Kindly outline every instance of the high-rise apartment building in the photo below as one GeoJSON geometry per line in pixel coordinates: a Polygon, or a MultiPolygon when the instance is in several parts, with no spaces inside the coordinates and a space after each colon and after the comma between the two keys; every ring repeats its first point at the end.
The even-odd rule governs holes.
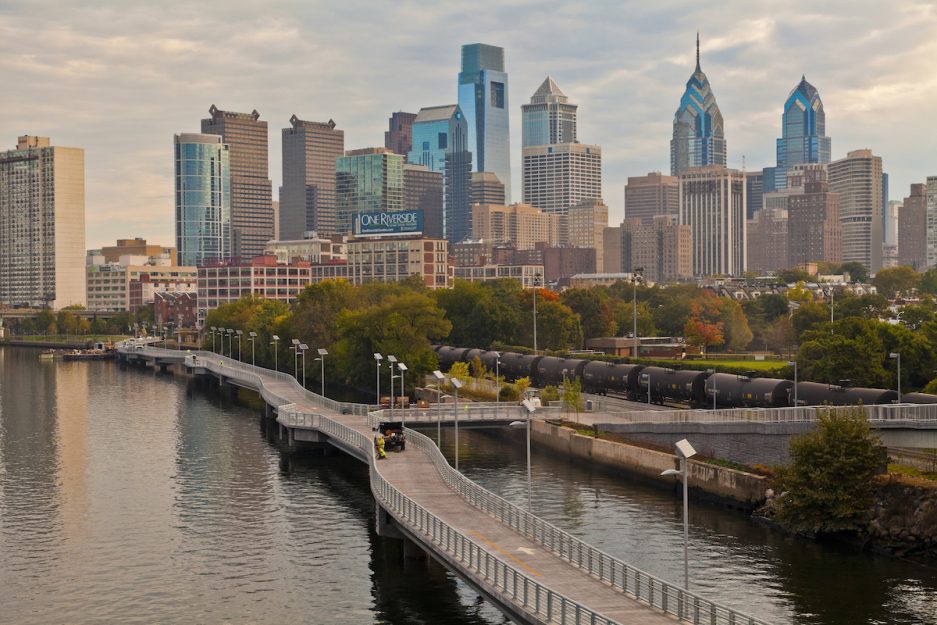
{"type": "Polygon", "coordinates": [[[746,233],[745,178],[743,172],[719,166],[691,168],[680,175],[679,185],[680,223],[691,226],[692,268],[694,276],[739,276],[746,271],[747,248],[746,233]]]}
{"type": "Polygon", "coordinates": [[[467,151],[454,151],[446,155],[444,176],[445,190],[445,237],[451,244],[471,238],[472,234],[472,214],[469,200],[472,169],[472,153],[467,151]]]}
{"type": "Polygon", "coordinates": [[[505,201],[504,185],[499,180],[496,175],[490,172],[475,172],[471,174],[470,185],[469,200],[470,204],[499,204],[503,205],[505,201]]]}
{"type": "Polygon", "coordinates": [[[867,149],[850,151],[846,157],[833,162],[828,166],[830,190],[839,195],[839,216],[842,227],[842,261],[847,262],[861,262],[872,274],[882,268],[883,238],[883,192],[882,159],[867,149]]]}
{"type": "Polygon", "coordinates": [[[790,92],[784,104],[782,116],[782,137],[777,139],[777,166],[770,169],[774,179],[766,181],[765,187],[767,191],[784,188],[787,184],[787,173],[793,166],[801,164],[829,164],[831,159],[831,139],[825,133],[825,111],[818,90],[802,76],[800,83],[790,92]]]}
{"type": "Polygon", "coordinates": [[[50,307],[56,310],[71,305],[85,305],[85,190],[83,149],[52,146],[48,137],[20,136],[15,150],[0,152],[0,304],[50,307]]]}
{"type": "Polygon", "coordinates": [[[697,35],[696,69],[686,84],[686,88],[674,117],[671,145],[671,175],[680,175],[689,168],[713,165],[727,165],[727,150],[724,132],[724,122],[707,77],[700,68],[699,51],[699,39],[697,35]]]}
{"type": "Polygon", "coordinates": [[[385,147],[395,153],[406,156],[411,151],[412,141],[412,126],[417,114],[399,111],[393,113],[389,119],[389,130],[384,132],[385,140],[385,147]]]}
{"type": "Polygon", "coordinates": [[[384,211],[390,212],[403,210],[403,172],[404,156],[392,153],[385,148],[366,148],[350,151],[336,160],[336,204],[339,233],[348,234],[353,232],[354,220],[360,213],[384,211]]]}
{"type": "Polygon", "coordinates": [[[820,165],[798,165],[793,170],[801,169],[803,173],[802,189],[787,196],[788,230],[788,256],[790,265],[798,265],[819,261],[838,263],[842,261],[842,226],[839,216],[839,196],[829,190],[827,167],[820,165]]]}
{"type": "Polygon", "coordinates": [[[611,244],[610,250],[617,250],[621,259],[606,265],[608,273],[631,273],[640,268],[645,278],[654,282],[672,282],[692,278],[692,232],[688,225],[678,224],[675,217],[667,215],[661,215],[653,218],[649,224],[637,219],[625,219],[617,230],[618,241],[611,244]]]}
{"type": "Polygon", "coordinates": [[[424,165],[406,164],[403,167],[404,210],[418,210],[423,211],[423,234],[427,237],[440,239],[444,237],[444,188],[443,173],[431,171],[424,165]]]}
{"type": "Polygon", "coordinates": [[[544,243],[556,247],[561,243],[561,233],[564,228],[565,217],[557,213],[546,212],[525,204],[518,203],[509,206],[480,204],[473,207],[472,218],[472,232],[475,239],[486,241],[493,245],[512,243],[517,250],[534,249],[537,243],[544,243]]]}
{"type": "Polygon", "coordinates": [[[937,176],[929,176],[926,180],[925,192],[926,198],[926,228],[927,232],[926,251],[926,268],[934,267],[937,262],[937,176]]]}
{"type": "Polygon", "coordinates": [[[495,173],[505,186],[505,196],[509,202],[512,196],[511,187],[510,148],[508,102],[508,76],[505,70],[504,48],[483,44],[468,44],[461,47],[461,70],[458,77],[458,103],[468,123],[468,142],[466,150],[473,154],[473,171],[486,171],[495,173]]]}
{"type": "Polygon", "coordinates": [[[338,225],[335,190],[336,177],[335,160],[344,155],[344,131],[336,129],[335,121],[321,122],[304,121],[293,115],[290,120],[291,127],[282,129],[283,184],[280,194],[280,239],[301,239],[307,231],[316,231],[321,237],[341,233],[338,225]]]}
{"type": "Polygon", "coordinates": [[[764,208],[756,213],[753,218],[748,220],[746,227],[747,247],[747,270],[759,272],[775,271],[787,268],[790,264],[789,258],[788,230],[789,226],[788,209],[772,209],[764,208]]]}
{"type": "Polygon", "coordinates": [[[232,255],[250,257],[261,254],[267,241],[273,238],[275,233],[272,200],[272,183],[269,178],[268,151],[268,123],[259,119],[259,113],[255,110],[250,113],[223,111],[212,105],[209,110],[210,117],[201,121],[202,134],[218,134],[229,148],[231,211],[232,255]]]}
{"type": "Polygon", "coordinates": [[[888,201],[886,205],[885,212],[883,255],[883,268],[892,268],[898,266],[898,229],[899,215],[902,205],[900,201],[888,201]]]}
{"type": "Polygon", "coordinates": [[[629,177],[625,189],[625,198],[624,215],[626,219],[640,219],[642,223],[650,224],[656,216],[678,217],[679,213],[679,182],[676,176],[663,175],[659,172],[651,172],[645,176],[629,177]]]}
{"type": "Polygon", "coordinates": [[[230,166],[229,149],[220,135],[212,134],[183,133],[174,136],[175,160],[175,181],[176,245],[179,264],[186,266],[199,266],[210,260],[216,261],[232,257],[230,166]]]}
{"type": "Polygon", "coordinates": [[[578,105],[569,103],[568,98],[551,78],[547,77],[530,99],[530,103],[522,105],[522,147],[564,143],[577,143],[577,111],[578,105]]]}
{"type": "Polygon", "coordinates": [[[908,266],[920,271],[927,269],[927,242],[928,238],[927,217],[927,205],[926,184],[911,184],[909,196],[905,197],[899,214],[898,227],[898,265],[908,266]]]}
{"type": "Polygon", "coordinates": [[[567,232],[566,245],[573,247],[596,249],[596,268],[603,267],[604,251],[603,236],[604,230],[608,225],[608,206],[599,199],[589,199],[581,202],[569,208],[567,216],[567,232]]]}
{"type": "Polygon", "coordinates": [[[575,143],[567,143],[538,146],[523,147],[523,195],[525,203],[547,211],[565,214],[570,207],[586,200],[600,199],[602,195],[601,146],[575,143]]]}
{"type": "Polygon", "coordinates": [[[764,192],[763,179],[763,170],[755,171],[745,172],[746,182],[746,194],[747,218],[752,219],[756,212],[763,208],[763,196],[764,192]]]}

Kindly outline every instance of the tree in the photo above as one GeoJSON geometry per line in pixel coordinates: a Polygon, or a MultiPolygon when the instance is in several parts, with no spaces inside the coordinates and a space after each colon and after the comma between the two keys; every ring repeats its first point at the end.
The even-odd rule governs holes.
{"type": "Polygon", "coordinates": [[[811,281],[813,277],[806,271],[800,268],[792,268],[783,270],[777,272],[778,278],[786,284],[791,284],[799,282],[807,282],[811,281]]]}
{"type": "Polygon", "coordinates": [[[893,299],[900,293],[908,293],[913,289],[919,289],[921,282],[922,275],[918,273],[912,268],[905,266],[882,269],[878,271],[872,281],[872,284],[876,287],[879,294],[883,295],[888,299],[893,299]]]}
{"type": "MultiPolygon", "coordinates": [[[[633,307],[631,302],[626,302],[614,301],[612,305],[614,319],[618,334],[623,336],[632,334],[634,325],[633,307]]],[[[657,335],[657,329],[655,326],[654,318],[650,310],[648,302],[639,302],[637,308],[637,332],[639,336],[648,337],[657,335]]]]}
{"type": "Polygon", "coordinates": [[[937,268],[930,268],[922,274],[919,287],[922,292],[937,296],[937,268]]]}
{"type": "Polygon", "coordinates": [[[884,362],[888,362],[888,366],[897,368],[894,361],[890,362],[884,358],[890,353],[897,352],[901,354],[901,389],[919,388],[928,383],[937,365],[933,345],[930,339],[922,333],[916,333],[901,325],[897,325],[884,322],[877,322],[875,328],[883,346],[882,356],[884,362]]]}
{"type": "Polygon", "coordinates": [[[800,302],[813,301],[814,297],[812,292],[805,288],[805,284],[804,281],[798,281],[794,287],[788,289],[786,293],[786,298],[792,302],[800,302]]]}
{"type": "Polygon", "coordinates": [[[470,379],[469,364],[458,360],[451,365],[448,373],[451,378],[455,378],[464,383],[470,379]]]}
{"type": "Polygon", "coordinates": [[[724,342],[724,328],[721,311],[716,296],[707,293],[691,303],[690,310],[690,315],[683,328],[683,333],[688,344],[700,348],[704,353],[708,347],[720,345],[724,342]]]}
{"type": "Polygon", "coordinates": [[[881,340],[876,336],[861,338],[851,338],[839,333],[830,335],[817,331],[811,337],[811,332],[806,332],[798,353],[797,360],[800,365],[801,379],[819,382],[834,383],[842,379],[850,379],[855,386],[861,386],[882,388],[888,386],[889,374],[883,367],[883,353],[881,340]]]}
{"type": "Polygon", "coordinates": [[[598,289],[569,289],[561,294],[560,300],[574,312],[580,316],[584,338],[606,337],[615,335],[617,325],[608,296],[598,289]]]}
{"type": "Polygon", "coordinates": [[[834,532],[859,529],[872,504],[876,477],[881,465],[880,442],[873,433],[861,408],[828,408],[821,411],[816,428],[807,434],[793,439],[790,446],[791,464],[781,470],[778,477],[778,485],[782,494],[779,501],[778,519],[799,531],[814,532],[834,532]]]}
{"type": "Polygon", "coordinates": [[[899,316],[904,325],[913,331],[920,329],[924,323],[929,322],[937,321],[937,314],[934,301],[928,296],[922,304],[912,304],[906,305],[901,308],[899,316]]]}
{"type": "Polygon", "coordinates": [[[512,280],[504,280],[482,283],[456,280],[452,289],[440,289],[434,292],[437,303],[443,309],[453,328],[448,341],[454,345],[489,348],[495,340],[510,344],[517,342],[522,319],[528,323],[533,311],[522,310],[520,304],[521,289],[519,284],[512,280]]]}
{"type": "Polygon", "coordinates": [[[565,377],[561,389],[561,398],[563,405],[567,410],[575,410],[578,422],[580,412],[584,409],[585,405],[581,387],[581,382],[578,377],[571,380],[565,377]]]}
{"type": "Polygon", "coordinates": [[[791,347],[794,343],[794,330],[789,316],[784,316],[779,318],[765,330],[764,337],[765,342],[768,348],[780,353],[785,349],[791,347]]]}
{"type": "Polygon", "coordinates": [[[869,276],[869,272],[865,265],[857,261],[850,261],[840,265],[839,271],[843,273],[848,273],[852,282],[855,283],[867,283],[869,276]]]}
{"type": "Polygon", "coordinates": [[[848,317],[877,318],[881,318],[887,316],[888,312],[888,300],[882,294],[866,294],[859,296],[849,295],[834,302],[834,311],[836,319],[840,319],[848,317]]]}
{"type": "Polygon", "coordinates": [[[747,318],[741,306],[737,301],[727,298],[720,298],[719,306],[726,348],[730,350],[740,351],[746,349],[752,340],[753,334],[749,326],[747,318]]]}

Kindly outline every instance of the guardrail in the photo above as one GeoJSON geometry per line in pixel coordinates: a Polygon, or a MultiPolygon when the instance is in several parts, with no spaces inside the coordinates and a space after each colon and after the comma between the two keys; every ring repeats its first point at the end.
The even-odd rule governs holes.
{"type": "MultiPolygon", "coordinates": [[[[782,408],[744,408],[709,410],[698,409],[692,410],[666,410],[611,412],[593,413],[597,421],[602,413],[614,417],[616,422],[625,421],[631,423],[723,423],[746,422],[775,423],[815,422],[828,406],[799,406],[782,408]]],[[[937,421],[937,404],[884,404],[886,405],[850,406],[841,408],[857,408],[863,410],[870,422],[876,423],[899,422],[926,422],[937,421]]]]}
{"type": "MultiPolygon", "coordinates": [[[[385,408],[376,411],[372,411],[369,415],[369,423],[372,427],[383,421],[402,421],[406,423],[434,423],[438,420],[449,422],[455,421],[458,411],[458,420],[467,422],[492,421],[523,420],[527,418],[527,410],[522,406],[504,403],[498,405],[486,402],[471,403],[467,402],[458,404],[450,403],[434,404],[424,408],[385,408]]],[[[548,418],[558,415],[561,411],[551,408],[538,408],[534,414],[534,418],[548,418]]]]}
{"type": "Polygon", "coordinates": [[[445,483],[471,504],[573,565],[607,583],[630,597],[694,625],[705,623],[711,625],[767,625],[765,622],[729,608],[722,606],[625,563],[605,553],[483,488],[452,468],[431,439],[413,430],[407,430],[407,436],[412,446],[422,449],[429,454],[445,483]]]}

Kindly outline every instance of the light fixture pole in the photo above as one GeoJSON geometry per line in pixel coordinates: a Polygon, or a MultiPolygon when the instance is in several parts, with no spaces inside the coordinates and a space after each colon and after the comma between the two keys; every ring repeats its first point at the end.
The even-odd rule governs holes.
{"type": "Polygon", "coordinates": [[[445,377],[440,370],[434,370],[433,375],[437,382],[437,447],[441,448],[441,387],[445,377]]]}
{"type": "Polygon", "coordinates": [[[375,352],[373,355],[376,362],[376,406],[379,411],[381,406],[380,393],[380,370],[381,362],[383,358],[382,354],[375,352]]]}
{"type": "Polygon", "coordinates": [[[675,444],[679,456],[681,461],[681,470],[669,469],[662,472],[660,476],[681,476],[683,483],[683,514],[684,536],[684,589],[689,591],[688,553],[688,460],[697,453],[690,443],[686,439],[682,439],[675,444]]]}
{"type": "Polygon", "coordinates": [[[405,413],[403,413],[403,399],[406,395],[405,382],[405,373],[408,369],[404,362],[398,362],[398,369],[400,373],[399,379],[401,380],[400,384],[401,404],[401,418],[403,419],[405,413]]]}
{"type": "Polygon", "coordinates": [[[308,348],[307,344],[301,344],[297,347],[302,353],[302,384],[305,390],[306,387],[305,366],[305,353],[308,348]]]}
{"type": "Polygon", "coordinates": [[[637,321],[636,294],[636,287],[639,276],[643,271],[643,267],[635,267],[632,274],[633,292],[633,337],[635,342],[634,355],[636,358],[639,353],[638,344],[637,321]]]}
{"type": "Polygon", "coordinates": [[[712,381],[713,405],[713,409],[716,410],[717,408],[717,390],[716,381],[715,377],[716,373],[715,369],[708,369],[706,372],[710,374],[710,378],[712,381]]]}
{"type": "Polygon", "coordinates": [[[320,358],[316,359],[321,361],[321,394],[324,399],[325,393],[324,389],[325,385],[324,368],[325,356],[328,355],[328,351],[323,348],[318,348],[317,352],[320,358]]]}
{"type": "Polygon", "coordinates": [[[459,469],[459,451],[458,428],[458,390],[464,385],[455,377],[450,377],[451,383],[454,389],[454,434],[455,444],[454,448],[455,468],[457,472],[459,469]]]}
{"type": "Polygon", "coordinates": [[[795,360],[788,362],[788,366],[793,366],[794,370],[794,405],[796,408],[799,404],[798,399],[798,392],[797,388],[798,382],[798,375],[797,362],[798,361],[795,360]]]}
{"type": "Polygon", "coordinates": [[[212,338],[212,352],[215,353],[216,351],[215,344],[215,340],[216,328],[217,327],[214,326],[210,327],[210,331],[212,338]]]}
{"type": "Polygon", "coordinates": [[[238,338],[238,344],[239,348],[238,353],[238,360],[241,361],[242,357],[242,339],[243,331],[239,329],[235,331],[238,338]]]}
{"type": "Polygon", "coordinates": [[[647,392],[647,402],[649,405],[652,403],[651,384],[651,379],[649,373],[642,373],[641,378],[646,382],[648,391],[647,392]]]}
{"type": "Polygon", "coordinates": [[[897,402],[899,405],[901,402],[901,354],[898,352],[893,352],[889,354],[889,359],[897,359],[897,391],[898,395],[897,402]]]}
{"type": "Polygon", "coordinates": [[[298,366],[299,350],[300,340],[293,338],[291,341],[292,345],[290,349],[294,352],[294,378],[299,382],[299,370],[298,366]]]}
{"type": "Polygon", "coordinates": [[[248,340],[251,344],[252,366],[256,366],[255,363],[255,340],[257,336],[257,333],[253,331],[250,331],[248,340]]]}
{"type": "Polygon", "coordinates": [[[234,330],[228,327],[227,333],[229,345],[229,349],[228,356],[233,359],[233,342],[234,330]]]}
{"type": "Polygon", "coordinates": [[[496,351],[494,352],[495,358],[496,372],[496,420],[499,416],[500,392],[501,388],[499,372],[500,358],[500,353],[496,351]]]}
{"type": "Polygon", "coordinates": [[[278,372],[278,343],[281,338],[277,335],[272,335],[272,340],[270,344],[274,346],[275,368],[275,372],[278,372]]]}
{"type": "Polygon", "coordinates": [[[531,460],[531,421],[532,415],[536,409],[533,403],[528,399],[524,399],[522,403],[523,407],[527,410],[527,417],[524,422],[518,421],[514,421],[509,424],[510,427],[526,427],[527,480],[528,484],[527,495],[527,504],[528,512],[532,512],[532,483],[531,460]]]}
{"type": "Polygon", "coordinates": [[[388,355],[387,357],[389,370],[390,382],[390,411],[391,419],[393,416],[393,412],[396,401],[395,402],[394,389],[394,384],[393,382],[395,378],[393,371],[394,365],[397,361],[397,358],[393,355],[388,355]]]}

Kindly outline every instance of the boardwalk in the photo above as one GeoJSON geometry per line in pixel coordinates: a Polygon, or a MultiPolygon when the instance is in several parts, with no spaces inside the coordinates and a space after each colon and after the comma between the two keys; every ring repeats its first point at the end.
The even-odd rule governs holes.
{"type": "Polygon", "coordinates": [[[257,390],[267,403],[277,409],[277,419],[292,441],[304,432],[320,437],[369,464],[371,488],[386,522],[469,583],[518,623],[532,623],[650,625],[681,622],[713,624],[765,625],[763,622],[715,604],[636,569],[600,551],[489,492],[454,470],[429,438],[410,430],[407,451],[380,462],[373,460],[372,432],[366,405],[337,403],[305,390],[288,375],[254,367],[204,351],[193,354],[126,345],[121,348],[122,359],[147,361],[162,366],[181,362],[192,374],[217,376],[221,381],[257,390]]]}

